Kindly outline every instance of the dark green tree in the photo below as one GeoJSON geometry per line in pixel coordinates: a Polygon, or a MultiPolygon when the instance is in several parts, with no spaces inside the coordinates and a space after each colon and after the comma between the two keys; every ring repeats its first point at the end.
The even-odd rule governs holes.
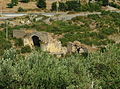
{"type": "Polygon", "coordinates": [[[66,2],[67,8],[67,10],[70,11],[80,11],[80,6],[81,8],[80,2],[76,1],[68,1],[66,2]]]}
{"type": "Polygon", "coordinates": [[[37,3],[37,7],[40,8],[46,8],[46,0],[38,0],[37,3]]]}
{"type": "MultiPolygon", "coordinates": [[[[66,11],[67,7],[68,6],[64,3],[63,2],[59,2],[59,8],[57,8],[61,11],[66,11]]],[[[52,10],[54,11],[58,10],[56,9],[57,7],[57,2],[53,2],[55,3],[52,3],[52,10]]]]}
{"type": "Polygon", "coordinates": [[[11,2],[14,6],[18,4],[18,0],[11,0],[11,2]]]}
{"type": "Polygon", "coordinates": [[[104,6],[108,5],[109,4],[109,0],[96,0],[99,2],[104,6]]]}
{"type": "Polygon", "coordinates": [[[12,8],[18,4],[18,0],[11,0],[11,3],[8,3],[7,6],[8,8],[12,8]]]}
{"type": "Polygon", "coordinates": [[[21,2],[26,3],[30,2],[30,0],[21,0],[21,2]]]}

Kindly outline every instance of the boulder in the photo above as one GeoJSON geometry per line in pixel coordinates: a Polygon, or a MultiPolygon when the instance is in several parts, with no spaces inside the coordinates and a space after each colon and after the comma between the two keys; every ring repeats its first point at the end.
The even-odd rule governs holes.
{"type": "Polygon", "coordinates": [[[78,41],[73,41],[75,42],[69,42],[67,45],[67,49],[68,53],[71,53],[69,54],[73,53],[86,54],[87,56],[88,52],[88,51],[87,47],[86,47],[78,41]]]}

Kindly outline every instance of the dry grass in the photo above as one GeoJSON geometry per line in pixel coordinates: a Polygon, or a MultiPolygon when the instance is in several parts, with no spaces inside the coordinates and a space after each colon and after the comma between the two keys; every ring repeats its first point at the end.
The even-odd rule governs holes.
{"type": "Polygon", "coordinates": [[[21,7],[25,9],[36,9],[37,8],[36,3],[36,2],[23,3],[19,2],[20,3],[16,6],[13,7],[15,8],[7,8],[7,4],[10,3],[11,0],[0,0],[0,9],[3,9],[3,13],[13,13],[17,12],[18,8],[21,7]]]}
{"type": "MultiPolygon", "coordinates": [[[[36,2],[23,3],[19,2],[17,6],[14,6],[14,8],[7,8],[7,4],[11,2],[11,0],[0,0],[0,10],[3,9],[3,13],[13,13],[18,12],[18,8],[21,7],[25,9],[30,9],[31,11],[31,12],[35,12],[34,8],[35,9],[37,9],[38,9],[36,5],[36,2]],[[34,11],[33,11],[33,10],[34,10],[34,11]]],[[[58,1],[56,0],[46,0],[47,8],[47,9],[51,9],[51,6],[53,2],[58,1]]],[[[38,12],[40,11],[37,10],[35,11],[38,12]]]]}

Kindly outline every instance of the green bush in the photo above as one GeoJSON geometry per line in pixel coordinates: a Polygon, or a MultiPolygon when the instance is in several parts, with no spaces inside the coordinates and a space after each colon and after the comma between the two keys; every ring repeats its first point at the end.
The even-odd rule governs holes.
{"type": "Polygon", "coordinates": [[[30,53],[32,51],[30,47],[31,46],[25,46],[21,48],[21,53],[30,53]]]}
{"type": "Polygon", "coordinates": [[[18,46],[23,46],[23,40],[20,38],[17,39],[16,37],[15,42],[15,46],[20,47],[18,46]]]}
{"type": "Polygon", "coordinates": [[[69,11],[80,11],[81,8],[79,7],[81,6],[80,3],[81,2],[75,1],[66,1],[67,9],[69,11]]]}
{"type": "Polygon", "coordinates": [[[30,0],[21,0],[21,2],[26,3],[30,2],[30,0]]]}
{"type": "Polygon", "coordinates": [[[40,8],[44,8],[42,9],[46,8],[46,0],[38,0],[37,3],[37,7],[40,8]]]}
{"type": "Polygon", "coordinates": [[[101,9],[101,5],[98,3],[89,3],[88,11],[100,11],[101,9]]]}
{"type": "MultiPolygon", "coordinates": [[[[63,2],[59,2],[59,6],[58,10],[61,11],[66,11],[67,7],[68,6],[64,3],[63,2]]],[[[57,2],[53,2],[55,3],[52,3],[52,10],[55,11],[57,10],[57,4],[56,6],[57,2]]]]}
{"type": "Polygon", "coordinates": [[[118,9],[120,9],[120,6],[112,2],[110,3],[109,4],[109,5],[118,9]]]}
{"type": "Polygon", "coordinates": [[[109,11],[101,11],[101,15],[108,15],[112,12],[109,11]]]}
{"type": "Polygon", "coordinates": [[[0,56],[3,55],[4,51],[5,50],[10,49],[12,46],[11,42],[6,40],[7,39],[1,38],[0,39],[0,56]]]}
{"type": "Polygon", "coordinates": [[[21,7],[19,7],[18,10],[18,12],[25,12],[27,10],[21,7]]]}
{"type": "Polygon", "coordinates": [[[15,6],[18,4],[18,0],[11,0],[11,3],[15,6]]]}
{"type": "Polygon", "coordinates": [[[14,4],[10,3],[8,3],[7,6],[9,8],[13,8],[14,6],[14,4]]]}
{"type": "Polygon", "coordinates": [[[109,5],[109,0],[97,0],[102,6],[106,6],[109,5]]]}
{"type": "MultiPolygon", "coordinates": [[[[97,2],[98,3],[90,3],[85,5],[81,5],[81,3],[77,1],[66,1],[66,3],[60,2],[59,3],[59,8],[57,8],[61,11],[67,11],[65,10],[70,11],[101,11],[101,4],[97,2]]],[[[57,6],[56,8],[56,3],[55,1],[52,5],[52,10],[56,10],[57,6]]]]}
{"type": "Polygon", "coordinates": [[[88,18],[90,18],[94,20],[101,18],[100,17],[100,15],[96,14],[91,14],[93,15],[88,15],[88,18]]]}
{"type": "Polygon", "coordinates": [[[101,11],[101,5],[98,3],[88,3],[90,4],[82,5],[81,6],[81,11],[91,11],[89,12],[97,11],[101,11]]]}
{"type": "Polygon", "coordinates": [[[107,35],[111,35],[115,33],[117,33],[117,29],[111,28],[103,28],[101,31],[101,33],[107,35]]]}
{"type": "Polygon", "coordinates": [[[11,0],[11,3],[8,3],[7,6],[8,8],[12,8],[18,4],[18,0],[11,0]]]}
{"type": "Polygon", "coordinates": [[[0,58],[0,88],[3,89],[34,89],[32,88],[39,89],[90,89],[93,85],[95,89],[101,89],[99,88],[106,89],[119,89],[120,68],[119,61],[120,55],[119,57],[120,52],[120,48],[115,45],[110,45],[108,46],[107,47],[107,51],[103,53],[98,52],[94,53],[92,53],[86,58],[82,57],[78,54],[69,56],[68,57],[59,59],[46,53],[34,51],[30,54],[25,57],[18,55],[16,55],[16,53],[14,49],[10,49],[10,51],[5,52],[6,57],[2,58],[0,58]],[[7,59],[11,57],[11,60],[7,59]]]}
{"type": "Polygon", "coordinates": [[[4,53],[2,57],[6,60],[15,60],[17,53],[15,49],[11,48],[12,49],[6,50],[5,49],[4,53]]]}

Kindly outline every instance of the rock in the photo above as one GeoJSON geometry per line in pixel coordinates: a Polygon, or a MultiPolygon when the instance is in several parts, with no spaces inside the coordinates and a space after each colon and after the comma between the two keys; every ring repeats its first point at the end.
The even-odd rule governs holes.
{"type": "Polygon", "coordinates": [[[42,17],[37,17],[39,18],[35,18],[35,20],[36,22],[42,20],[44,18],[42,17]]]}
{"type": "Polygon", "coordinates": [[[92,29],[95,29],[97,25],[95,22],[93,22],[88,26],[92,29]]]}
{"type": "Polygon", "coordinates": [[[88,54],[88,50],[87,47],[86,47],[78,41],[74,41],[73,43],[71,42],[68,43],[67,47],[68,53],[71,53],[69,54],[73,53],[86,54],[84,53],[88,54]]]}
{"type": "Polygon", "coordinates": [[[46,22],[45,23],[50,25],[51,23],[50,19],[51,20],[52,19],[48,18],[46,19],[42,22],[46,22]]]}

